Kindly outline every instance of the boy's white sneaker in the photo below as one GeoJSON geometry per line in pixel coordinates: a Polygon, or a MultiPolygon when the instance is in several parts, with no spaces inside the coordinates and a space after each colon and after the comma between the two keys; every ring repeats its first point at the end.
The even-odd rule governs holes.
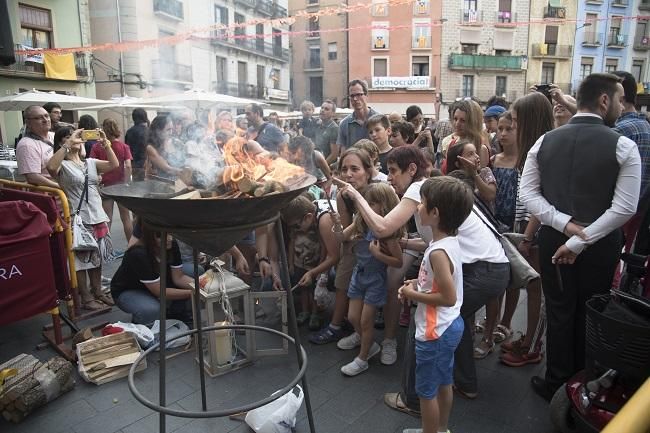
{"type": "Polygon", "coordinates": [[[396,339],[386,339],[382,341],[381,357],[380,359],[382,364],[387,365],[393,365],[397,360],[397,343],[396,339]]]}
{"type": "Polygon", "coordinates": [[[368,368],[368,362],[362,360],[355,356],[355,359],[349,363],[341,367],[341,371],[344,375],[352,377],[357,375],[367,370],[368,368]]]}
{"type": "Polygon", "coordinates": [[[360,346],[361,342],[361,337],[358,333],[354,332],[348,336],[340,339],[337,343],[337,347],[342,350],[350,350],[360,346]]]}

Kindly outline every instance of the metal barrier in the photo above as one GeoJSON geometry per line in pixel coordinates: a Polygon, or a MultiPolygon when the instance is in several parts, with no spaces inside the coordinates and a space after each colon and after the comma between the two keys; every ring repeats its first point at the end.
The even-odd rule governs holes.
{"type": "Polygon", "coordinates": [[[646,433],[650,431],[650,379],[646,379],[645,383],[636,391],[632,397],[608,424],[602,431],[602,433],[646,433]]]}

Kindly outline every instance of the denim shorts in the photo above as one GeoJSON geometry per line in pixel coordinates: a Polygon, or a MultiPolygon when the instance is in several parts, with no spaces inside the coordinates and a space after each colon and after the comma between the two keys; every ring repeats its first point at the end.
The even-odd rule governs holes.
{"type": "Polygon", "coordinates": [[[375,269],[368,271],[359,270],[359,266],[355,266],[352,276],[347,294],[350,299],[362,299],[364,303],[372,306],[379,307],[383,306],[386,302],[387,296],[387,287],[386,268],[382,269],[375,269]]]}
{"type": "Polygon", "coordinates": [[[432,399],[436,397],[440,386],[451,385],[453,380],[454,353],[459,343],[464,329],[463,319],[459,315],[437,340],[426,341],[416,341],[415,351],[416,355],[415,389],[418,396],[424,399],[432,399]]]}

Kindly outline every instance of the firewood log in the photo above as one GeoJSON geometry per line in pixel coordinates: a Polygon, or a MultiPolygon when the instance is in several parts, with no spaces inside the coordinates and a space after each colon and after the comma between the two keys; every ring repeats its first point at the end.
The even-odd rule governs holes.
{"type": "Polygon", "coordinates": [[[254,194],[255,190],[263,185],[263,184],[255,181],[245,176],[241,180],[237,181],[237,185],[238,189],[244,193],[249,194],[254,194]]]}

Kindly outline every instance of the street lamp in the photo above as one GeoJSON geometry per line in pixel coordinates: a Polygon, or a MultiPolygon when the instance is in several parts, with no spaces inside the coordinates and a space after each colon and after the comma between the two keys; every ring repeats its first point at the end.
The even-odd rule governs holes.
{"type": "MultiPolygon", "coordinates": [[[[573,47],[572,48],[572,54],[571,58],[572,64],[575,64],[574,57],[575,59],[575,54],[578,32],[580,29],[591,26],[593,22],[589,21],[585,21],[582,25],[578,26],[576,26],[576,30],[573,47]]],[[[574,80],[571,80],[571,91],[570,93],[574,94],[574,80]]],[[[573,66],[572,68],[572,73],[573,71],[573,66]]]]}

